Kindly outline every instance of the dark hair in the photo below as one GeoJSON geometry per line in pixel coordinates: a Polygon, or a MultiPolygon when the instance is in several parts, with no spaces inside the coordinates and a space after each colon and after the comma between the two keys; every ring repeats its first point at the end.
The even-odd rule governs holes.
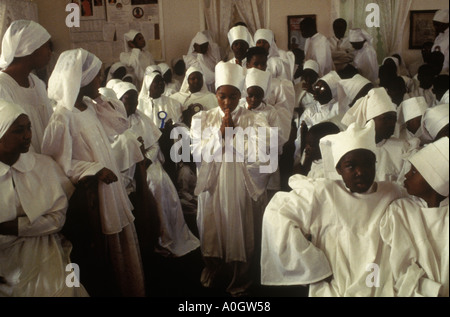
{"type": "Polygon", "coordinates": [[[445,74],[441,74],[437,76],[436,76],[433,81],[433,85],[434,89],[446,92],[449,88],[449,75],[445,74]]]}
{"type": "Polygon", "coordinates": [[[314,135],[317,139],[320,139],[325,136],[332,134],[336,134],[340,132],[340,131],[339,127],[335,124],[331,122],[320,122],[320,123],[313,125],[308,131],[308,133],[310,133],[314,135]]]}
{"type": "Polygon", "coordinates": [[[233,25],[233,27],[238,26],[242,26],[247,27],[247,24],[241,21],[237,22],[233,25]]]}
{"type": "Polygon", "coordinates": [[[336,18],[338,19],[334,20],[333,25],[333,27],[339,26],[340,25],[344,27],[347,27],[347,23],[345,19],[341,18],[336,18]]]}
{"type": "Polygon", "coordinates": [[[254,57],[252,56],[259,55],[263,55],[267,57],[268,57],[268,53],[266,51],[263,47],[252,47],[247,50],[246,57],[247,61],[249,61],[254,57]]]}

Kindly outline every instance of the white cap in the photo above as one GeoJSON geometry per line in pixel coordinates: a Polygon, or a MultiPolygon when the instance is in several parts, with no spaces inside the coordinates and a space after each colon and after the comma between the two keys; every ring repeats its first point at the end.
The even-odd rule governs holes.
{"type": "Polygon", "coordinates": [[[436,141],[427,145],[408,159],[420,173],[427,182],[436,192],[445,197],[449,195],[449,137],[443,137],[436,141]]]}
{"type": "Polygon", "coordinates": [[[230,47],[232,45],[234,41],[238,40],[242,40],[246,41],[249,45],[249,47],[255,46],[251,35],[247,28],[247,27],[239,25],[230,29],[228,33],[228,39],[230,47]]]}
{"type": "Polygon", "coordinates": [[[399,113],[398,119],[399,123],[403,124],[412,119],[417,117],[422,116],[427,109],[428,105],[423,95],[418,97],[413,97],[405,100],[400,104],[398,109],[399,113]]]}
{"type": "Polygon", "coordinates": [[[0,100],[0,114],[1,112],[0,121],[0,140],[6,132],[18,117],[22,114],[26,114],[22,107],[14,103],[1,99],[0,100]]]}
{"type": "Polygon", "coordinates": [[[244,72],[244,68],[237,64],[230,63],[226,63],[221,60],[215,67],[215,84],[216,90],[223,85],[230,85],[236,87],[241,92],[243,91],[245,78],[244,72]]]}
{"type": "Polygon", "coordinates": [[[449,9],[441,9],[436,12],[433,18],[433,21],[435,21],[443,23],[449,23],[449,9]]]}
{"type": "Polygon", "coordinates": [[[164,63],[160,63],[156,66],[158,66],[160,70],[162,75],[164,75],[169,69],[170,71],[170,68],[168,64],[164,63]]]}
{"type": "Polygon", "coordinates": [[[319,143],[322,155],[325,173],[335,172],[336,167],[342,157],[349,152],[358,149],[365,149],[371,151],[376,155],[375,132],[375,124],[373,121],[369,121],[363,128],[355,124],[351,124],[346,130],[337,134],[329,135],[322,138],[319,143]]]}
{"type": "Polygon", "coordinates": [[[314,60],[309,60],[305,61],[303,66],[303,70],[308,69],[310,69],[314,71],[318,74],[319,72],[319,67],[318,63],[314,60]]]}
{"type": "Polygon", "coordinates": [[[269,88],[271,77],[271,73],[269,72],[260,70],[256,68],[252,68],[247,70],[247,74],[245,78],[245,84],[247,88],[247,89],[253,86],[257,86],[263,89],[264,93],[265,96],[269,88]]]}
{"type": "Polygon", "coordinates": [[[327,84],[331,90],[333,99],[337,100],[338,96],[337,95],[337,90],[338,84],[341,79],[337,73],[336,71],[330,71],[329,73],[319,79],[327,83],[327,84]]]}
{"type": "Polygon", "coordinates": [[[125,93],[131,90],[135,90],[136,92],[138,91],[135,85],[132,84],[128,82],[120,82],[113,86],[113,89],[118,99],[122,98],[125,93]]]}
{"type": "Polygon", "coordinates": [[[430,141],[434,140],[442,128],[449,124],[449,103],[445,104],[441,104],[427,109],[423,115],[422,120],[422,126],[424,133],[425,137],[430,141]]]}
{"type": "Polygon", "coordinates": [[[352,77],[353,78],[343,79],[338,83],[338,95],[339,107],[342,109],[347,109],[347,107],[354,99],[364,86],[371,83],[368,79],[364,77],[359,74],[357,74],[352,77]]]}
{"type": "Polygon", "coordinates": [[[128,45],[128,41],[133,41],[137,34],[142,33],[136,30],[132,29],[125,33],[124,36],[124,41],[125,51],[128,52],[131,50],[129,46],[128,45]]]}

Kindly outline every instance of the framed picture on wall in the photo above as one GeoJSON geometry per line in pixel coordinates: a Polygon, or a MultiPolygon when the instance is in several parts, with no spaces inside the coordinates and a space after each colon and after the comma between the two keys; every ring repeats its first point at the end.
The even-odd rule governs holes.
{"type": "Polygon", "coordinates": [[[437,10],[419,10],[415,11],[410,11],[410,28],[409,45],[409,49],[421,49],[423,44],[428,41],[434,42],[435,36],[436,38],[435,31],[433,25],[433,19],[434,15],[437,10]]]}
{"type": "Polygon", "coordinates": [[[305,18],[308,17],[313,18],[316,22],[316,15],[295,15],[291,16],[287,16],[288,31],[288,49],[291,50],[295,48],[299,48],[303,50],[304,50],[305,43],[306,39],[302,36],[300,26],[301,21],[305,18]]]}

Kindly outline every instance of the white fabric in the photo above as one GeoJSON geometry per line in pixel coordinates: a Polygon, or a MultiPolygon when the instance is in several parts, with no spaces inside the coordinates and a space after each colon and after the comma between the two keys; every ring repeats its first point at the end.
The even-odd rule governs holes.
{"type": "Polygon", "coordinates": [[[449,28],[447,28],[443,33],[439,33],[439,35],[435,38],[434,43],[432,48],[432,52],[438,49],[438,46],[440,51],[444,56],[444,63],[442,68],[441,73],[448,73],[449,69],[449,28]]]}
{"type": "MultiPolygon", "coordinates": [[[[174,124],[181,122],[182,112],[182,104],[173,98],[162,95],[160,98],[154,99],[146,95],[139,99],[138,106],[137,108],[146,115],[151,118],[153,122],[157,127],[161,127],[162,120],[158,115],[159,111],[164,111],[167,113],[167,117],[165,118],[165,122],[168,122],[171,118],[173,123],[174,124]]],[[[161,117],[165,116],[161,114],[161,117]]]]}
{"type": "Polygon", "coordinates": [[[318,74],[319,74],[319,67],[318,63],[314,60],[310,59],[306,60],[305,60],[303,67],[303,70],[308,69],[310,69],[314,71],[318,74]]]}
{"type": "Polygon", "coordinates": [[[4,72],[0,72],[0,98],[13,103],[20,105],[24,110],[28,116],[31,123],[32,138],[31,140],[32,150],[37,153],[41,153],[41,144],[45,129],[53,112],[52,102],[48,97],[45,83],[32,73],[28,77],[30,87],[21,87],[11,76],[4,72]]]}
{"type": "Polygon", "coordinates": [[[441,195],[448,198],[449,192],[449,137],[443,137],[438,140],[427,145],[415,154],[410,157],[409,160],[433,189],[441,195]]]}
{"type": "Polygon", "coordinates": [[[0,60],[0,69],[3,69],[10,65],[15,57],[23,57],[32,54],[35,50],[39,48],[49,40],[51,36],[41,25],[33,21],[25,20],[17,20],[12,23],[5,33],[2,40],[2,46],[0,60]]]}
{"type": "Polygon", "coordinates": [[[333,99],[337,100],[338,98],[338,93],[337,95],[338,84],[341,79],[337,73],[335,72],[337,71],[331,71],[319,79],[325,81],[331,90],[332,95],[333,99]]]}
{"type": "Polygon", "coordinates": [[[242,67],[236,64],[220,62],[215,66],[215,77],[216,75],[215,82],[216,90],[223,85],[230,85],[236,87],[241,93],[243,89],[245,81],[245,76],[244,71],[242,67]]]}
{"type": "Polygon", "coordinates": [[[361,90],[365,86],[371,82],[366,78],[356,73],[352,78],[346,79],[342,79],[338,84],[338,96],[339,104],[341,109],[347,109],[350,104],[361,90]]]}
{"type": "Polygon", "coordinates": [[[333,61],[336,69],[338,71],[342,69],[349,63],[353,60],[353,53],[354,49],[351,45],[348,37],[344,37],[339,39],[334,35],[328,38],[330,45],[331,52],[333,61]]]}
{"type": "Polygon", "coordinates": [[[395,295],[399,297],[449,297],[449,211],[448,198],[441,202],[440,207],[429,208],[425,202],[417,197],[412,197],[396,200],[391,204],[380,222],[380,232],[384,243],[388,245],[390,257],[389,264],[392,269],[394,283],[395,295]]]}
{"type": "Polygon", "coordinates": [[[54,100],[57,104],[65,107],[70,111],[72,110],[80,90],[80,88],[89,84],[93,80],[100,70],[102,65],[101,61],[93,54],[83,49],[79,48],[62,52],[49,79],[48,86],[48,95],[50,99],[54,100]]]}
{"type": "Polygon", "coordinates": [[[420,96],[421,97],[413,97],[405,100],[399,105],[398,112],[398,122],[403,124],[412,119],[417,117],[422,116],[428,107],[424,97],[420,96]]]}
{"type": "Polygon", "coordinates": [[[399,62],[398,58],[397,58],[393,56],[387,56],[389,57],[385,57],[382,62],[381,64],[384,65],[384,62],[385,64],[386,60],[391,59],[395,64],[397,68],[397,74],[399,69],[400,64],[399,66],[399,62]]]}
{"type": "Polygon", "coordinates": [[[179,92],[173,94],[169,97],[179,102],[182,106],[182,111],[186,110],[191,104],[200,104],[203,106],[203,110],[209,110],[219,106],[215,94],[208,91],[206,92],[187,93],[179,92]]]}
{"type": "Polygon", "coordinates": [[[423,141],[427,142],[427,143],[434,140],[441,129],[446,126],[449,122],[449,104],[442,104],[431,108],[428,108],[425,112],[422,117],[422,121],[421,123],[423,131],[423,141]]]}
{"type": "MultiPolygon", "coordinates": [[[[179,92],[185,93],[189,93],[189,87],[188,80],[190,75],[195,72],[198,72],[203,75],[202,76],[204,79],[202,69],[197,67],[192,66],[188,68],[185,74],[185,76],[180,88],[179,92]]],[[[204,93],[208,91],[205,80],[203,80],[203,85],[200,91],[204,93]]]]}
{"type": "Polygon", "coordinates": [[[277,192],[265,209],[263,221],[261,265],[261,283],[265,285],[298,285],[309,284],[309,296],[316,297],[393,296],[393,290],[388,259],[385,255],[386,249],[381,240],[378,224],[386,209],[392,201],[403,196],[400,187],[388,182],[377,183],[375,188],[364,194],[351,193],[346,187],[343,181],[333,181],[325,179],[310,179],[300,175],[293,175],[289,181],[289,185],[293,190],[289,192],[277,192]],[[379,287],[368,287],[366,283],[368,276],[367,266],[372,263],[378,264],[380,283],[379,287]],[[322,281],[332,274],[331,282],[322,281]],[[309,241],[305,236],[310,236],[309,241]]]}
{"type": "Polygon", "coordinates": [[[162,75],[164,75],[168,70],[169,72],[170,68],[168,64],[166,63],[159,63],[157,66],[160,68],[161,72],[162,75]]]}
{"type": "MultiPolygon", "coordinates": [[[[133,48],[129,51],[123,52],[120,55],[120,62],[133,69],[133,74],[136,78],[137,82],[137,86],[140,87],[142,84],[146,68],[150,65],[154,65],[155,61],[151,53],[145,47],[141,50],[137,48],[133,48]]],[[[126,46],[128,50],[128,43],[126,46]]]]}
{"type": "Polygon", "coordinates": [[[369,80],[373,83],[376,83],[378,76],[378,72],[379,68],[377,58],[377,54],[373,46],[369,42],[365,42],[362,48],[358,50],[355,50],[355,53],[353,61],[353,65],[358,71],[361,75],[369,80]]]}
{"type": "Polygon", "coordinates": [[[22,107],[16,104],[3,100],[0,99],[0,111],[1,115],[0,122],[0,139],[1,139],[17,118],[22,114],[26,114],[26,113],[22,108],[22,107]]]}
{"type": "Polygon", "coordinates": [[[119,181],[109,184],[99,182],[99,195],[100,215],[103,234],[110,234],[118,233],[125,227],[134,221],[134,217],[131,212],[133,208],[125,191],[116,162],[112,154],[110,141],[113,136],[121,133],[126,130],[128,126],[125,108],[120,101],[111,99],[106,101],[100,98],[93,100],[85,96],[82,101],[87,105],[87,110],[81,111],[76,108],[70,109],[63,104],[58,107],[50,120],[43,139],[42,152],[53,157],[75,185],[83,176],[92,176],[105,167],[109,169],[118,177],[119,181]]]}
{"type": "Polygon", "coordinates": [[[136,36],[136,35],[140,33],[139,31],[132,29],[130,30],[124,34],[124,42],[125,52],[129,52],[131,49],[128,44],[129,41],[134,41],[134,39],[136,36]]]}
{"type": "Polygon", "coordinates": [[[0,204],[2,208],[0,215],[0,223],[11,220],[17,219],[18,225],[18,236],[0,234],[0,274],[7,282],[0,285],[0,297],[54,297],[89,296],[83,286],[77,287],[67,287],[66,282],[66,265],[70,263],[70,256],[71,244],[58,233],[64,225],[68,201],[74,189],[70,182],[56,163],[49,157],[34,153],[26,153],[20,155],[19,159],[11,166],[0,162],[0,204]]]}
{"type": "Polygon", "coordinates": [[[228,37],[228,41],[230,46],[232,46],[233,42],[237,40],[243,40],[249,44],[249,48],[255,46],[253,38],[248,29],[244,26],[239,25],[233,27],[229,30],[227,35],[228,37]]]}
{"type": "Polygon", "coordinates": [[[359,42],[366,41],[370,44],[372,45],[373,38],[372,37],[368,32],[364,30],[359,28],[354,28],[356,29],[350,29],[349,32],[349,41],[352,42],[359,42]]]}
{"type": "Polygon", "coordinates": [[[330,45],[327,38],[323,34],[317,33],[306,40],[305,45],[305,61],[312,59],[318,63],[319,67],[319,78],[325,75],[329,72],[334,69],[334,64],[332,58],[330,45]]]}
{"type": "Polygon", "coordinates": [[[433,18],[433,21],[435,21],[443,23],[449,23],[449,9],[439,9],[441,10],[437,10],[433,18]]]}
{"type": "Polygon", "coordinates": [[[125,93],[131,90],[133,90],[137,92],[137,90],[136,86],[130,83],[126,82],[120,82],[113,86],[113,89],[117,97],[117,99],[121,99],[125,93]]]}
{"type": "Polygon", "coordinates": [[[270,86],[270,82],[271,78],[269,72],[260,70],[256,68],[252,68],[247,70],[247,73],[245,79],[245,86],[248,88],[253,86],[257,86],[261,88],[264,92],[264,98],[270,86]]]}
{"type": "Polygon", "coordinates": [[[107,79],[106,82],[108,82],[112,79],[113,73],[117,70],[122,67],[126,68],[126,65],[120,62],[115,62],[117,63],[112,64],[107,75],[107,79]]]}

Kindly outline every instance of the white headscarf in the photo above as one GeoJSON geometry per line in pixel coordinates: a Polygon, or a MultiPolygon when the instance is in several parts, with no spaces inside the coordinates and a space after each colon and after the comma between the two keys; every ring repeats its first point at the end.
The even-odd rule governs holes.
{"type": "Polygon", "coordinates": [[[449,137],[443,137],[436,141],[427,145],[408,159],[420,173],[427,182],[436,192],[445,197],[448,197],[449,193],[449,137]]]}
{"type": "Polygon", "coordinates": [[[76,49],[65,51],[60,55],[48,82],[48,92],[49,98],[55,100],[57,104],[65,107],[70,110],[73,109],[75,102],[81,88],[88,85],[96,77],[102,66],[102,62],[93,54],[83,49],[79,48],[76,49]]]}
{"type": "Polygon", "coordinates": [[[166,63],[159,63],[158,66],[160,70],[162,75],[164,75],[168,70],[169,72],[170,68],[168,64],[166,63]]]}
{"type": "Polygon", "coordinates": [[[0,60],[0,69],[3,69],[10,65],[15,57],[22,57],[30,55],[48,41],[51,37],[49,33],[39,24],[33,21],[25,20],[17,20],[13,21],[3,36],[0,60]]]}
{"type": "Polygon", "coordinates": [[[390,112],[397,112],[395,104],[393,104],[391,99],[384,88],[380,87],[371,89],[365,97],[361,98],[347,111],[342,119],[342,123],[348,126],[352,123],[355,123],[360,126],[365,126],[368,121],[373,118],[385,113],[390,112]]]}
{"type": "Polygon", "coordinates": [[[202,92],[206,92],[210,91],[207,88],[206,83],[204,79],[204,75],[202,69],[199,68],[194,66],[190,66],[186,72],[183,82],[179,91],[180,92],[184,93],[188,93],[190,92],[189,89],[188,79],[191,74],[195,72],[198,72],[202,74],[203,78],[203,85],[200,91],[202,92]]]}
{"type": "Polygon", "coordinates": [[[113,89],[118,99],[122,98],[125,93],[131,90],[138,91],[136,87],[132,84],[127,82],[120,82],[113,86],[113,89]]]}
{"type": "Polygon", "coordinates": [[[341,80],[338,84],[337,92],[338,96],[339,105],[340,109],[346,109],[348,106],[354,99],[364,86],[372,82],[367,79],[359,74],[355,74],[352,78],[346,79],[341,80]]]}
{"type": "Polygon", "coordinates": [[[428,107],[428,105],[423,95],[418,97],[413,97],[405,100],[399,105],[398,112],[399,113],[398,118],[399,123],[403,124],[412,119],[423,115],[428,107]]]}
{"type": "Polygon", "coordinates": [[[124,36],[124,40],[125,52],[127,52],[131,51],[131,49],[128,45],[128,41],[133,41],[137,34],[142,33],[136,30],[132,29],[125,33],[124,36]]]}
{"type": "Polygon", "coordinates": [[[255,33],[253,39],[254,37],[254,39],[255,46],[258,40],[262,39],[268,42],[270,46],[268,57],[268,58],[276,56],[280,56],[278,48],[274,40],[274,35],[272,30],[268,29],[258,29],[255,33]]]}
{"type": "Polygon", "coordinates": [[[107,82],[112,79],[114,72],[118,69],[122,67],[124,67],[126,70],[126,65],[120,62],[115,62],[117,63],[112,64],[109,70],[107,77],[107,82]]]}
{"type": "Polygon", "coordinates": [[[227,35],[228,37],[229,45],[232,46],[233,42],[237,40],[242,40],[246,41],[249,45],[249,47],[253,47],[254,46],[254,42],[252,37],[247,27],[241,25],[237,25],[230,29],[227,35]]]}
{"type": "Polygon", "coordinates": [[[0,99],[0,139],[1,139],[17,118],[22,114],[26,114],[22,107],[18,105],[2,99],[0,99]]]}
{"type": "Polygon", "coordinates": [[[330,71],[329,73],[320,78],[320,80],[322,80],[327,83],[327,84],[331,90],[332,96],[334,100],[337,100],[338,98],[338,84],[341,79],[337,73],[336,71],[330,71]]]}
{"type": "Polygon", "coordinates": [[[270,72],[260,70],[256,68],[252,68],[247,70],[247,73],[245,79],[245,85],[247,89],[253,86],[257,86],[263,89],[264,93],[264,99],[265,99],[266,94],[270,86],[271,76],[270,72]]]}
{"type": "Polygon", "coordinates": [[[230,85],[236,87],[242,93],[244,86],[245,77],[244,72],[244,68],[237,64],[227,63],[221,61],[216,65],[215,70],[215,84],[216,90],[223,85],[230,85]]]}
{"type": "Polygon", "coordinates": [[[197,32],[193,39],[191,41],[187,55],[192,54],[194,51],[194,44],[198,44],[199,45],[203,44],[207,42],[211,42],[212,40],[206,33],[206,31],[202,31],[204,32],[197,32]]]}
{"type": "Polygon", "coordinates": [[[422,128],[424,133],[424,137],[429,141],[434,140],[442,128],[449,124],[449,103],[445,104],[441,104],[427,109],[422,117],[422,128]]]}
{"type": "Polygon", "coordinates": [[[139,99],[146,98],[150,97],[149,96],[149,91],[150,87],[154,80],[157,76],[162,76],[160,73],[156,72],[151,72],[151,73],[144,75],[144,80],[141,89],[139,93],[139,99]]]}
{"type": "Polygon", "coordinates": [[[319,72],[319,67],[318,63],[314,60],[309,60],[305,61],[303,66],[303,70],[308,69],[310,69],[314,71],[318,74],[319,72]]]}
{"type": "Polygon", "coordinates": [[[449,9],[441,9],[436,12],[433,18],[433,21],[435,21],[443,23],[449,23],[449,9]]]}

